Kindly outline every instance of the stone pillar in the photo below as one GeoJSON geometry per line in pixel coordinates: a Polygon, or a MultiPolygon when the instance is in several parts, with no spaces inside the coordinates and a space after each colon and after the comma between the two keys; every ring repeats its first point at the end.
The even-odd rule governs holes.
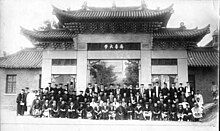
{"type": "Polygon", "coordinates": [[[78,43],[77,59],[77,73],[76,88],[77,92],[81,91],[85,91],[87,83],[87,54],[86,43],[80,43],[79,45],[78,43]]]}
{"type": "Polygon", "coordinates": [[[52,66],[52,59],[48,58],[47,57],[47,56],[49,52],[50,51],[45,51],[43,52],[42,67],[42,77],[41,84],[41,88],[45,88],[47,87],[49,82],[51,82],[51,72],[52,68],[51,70],[52,66]]]}
{"type": "Polygon", "coordinates": [[[148,84],[151,83],[151,51],[149,50],[147,51],[141,51],[141,61],[140,59],[141,65],[140,78],[139,82],[141,82],[138,84],[144,84],[146,88],[148,84]]]}
{"type": "Polygon", "coordinates": [[[151,83],[151,50],[152,40],[152,36],[150,35],[145,36],[147,37],[147,40],[141,43],[141,55],[140,53],[141,58],[140,62],[141,66],[140,75],[139,85],[142,84],[146,85],[145,86],[146,88],[148,84],[151,83]]]}
{"type": "Polygon", "coordinates": [[[179,83],[183,83],[184,87],[185,86],[187,81],[188,81],[188,71],[187,58],[179,58],[178,61],[178,81],[179,83]]]}

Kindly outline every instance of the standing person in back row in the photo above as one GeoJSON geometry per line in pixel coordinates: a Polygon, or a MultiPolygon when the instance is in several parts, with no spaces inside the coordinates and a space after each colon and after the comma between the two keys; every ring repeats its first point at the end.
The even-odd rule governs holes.
{"type": "Polygon", "coordinates": [[[21,93],[19,93],[16,100],[17,104],[17,115],[22,115],[23,117],[24,113],[24,112],[26,108],[26,99],[25,90],[23,89],[22,88],[21,93]]]}
{"type": "Polygon", "coordinates": [[[213,81],[211,86],[211,90],[213,98],[213,100],[216,100],[218,95],[218,88],[214,81],[213,81]]]}
{"type": "Polygon", "coordinates": [[[161,87],[159,86],[159,82],[156,82],[154,87],[153,90],[156,95],[156,97],[159,97],[159,93],[161,92],[161,87]]]}

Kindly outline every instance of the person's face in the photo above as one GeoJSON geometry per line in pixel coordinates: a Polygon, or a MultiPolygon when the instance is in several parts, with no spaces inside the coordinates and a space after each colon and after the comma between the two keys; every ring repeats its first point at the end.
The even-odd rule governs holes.
{"type": "Polygon", "coordinates": [[[106,96],[107,94],[105,91],[104,95],[106,96]]]}
{"type": "Polygon", "coordinates": [[[24,94],[24,92],[25,91],[21,90],[21,94],[24,94]]]}
{"type": "Polygon", "coordinates": [[[61,94],[61,91],[58,91],[58,94],[61,94]]]}
{"type": "Polygon", "coordinates": [[[99,85],[95,84],[93,85],[96,87],[99,85]]]}
{"type": "Polygon", "coordinates": [[[73,102],[71,102],[70,105],[73,106],[73,102]]]}
{"type": "Polygon", "coordinates": [[[112,91],[111,93],[110,91],[110,95],[113,95],[112,91]]]}
{"type": "Polygon", "coordinates": [[[39,100],[36,100],[36,103],[39,103],[39,100]]]}
{"type": "Polygon", "coordinates": [[[157,105],[157,103],[154,103],[155,108],[157,105]]]}
{"type": "Polygon", "coordinates": [[[162,106],[167,107],[167,105],[165,104],[162,106]]]}
{"type": "Polygon", "coordinates": [[[144,85],[141,85],[141,88],[144,88],[144,85]]]}
{"type": "Polygon", "coordinates": [[[114,102],[118,101],[116,100],[118,99],[114,98],[114,102]]]}
{"type": "Polygon", "coordinates": [[[159,83],[154,84],[157,86],[159,86],[159,83]]]}
{"type": "Polygon", "coordinates": [[[29,92],[29,89],[25,89],[25,92],[29,92]]]}

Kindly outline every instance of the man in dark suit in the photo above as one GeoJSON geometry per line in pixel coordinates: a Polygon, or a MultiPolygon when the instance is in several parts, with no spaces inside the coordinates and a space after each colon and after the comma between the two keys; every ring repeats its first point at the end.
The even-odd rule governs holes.
{"type": "Polygon", "coordinates": [[[80,91],[80,95],[79,93],[78,98],[79,96],[78,101],[79,103],[83,103],[84,101],[83,91],[80,91]]]}
{"type": "Polygon", "coordinates": [[[159,82],[156,82],[154,88],[153,89],[154,93],[155,91],[156,97],[159,97],[159,93],[161,92],[161,88],[159,84],[159,82]]]}
{"type": "Polygon", "coordinates": [[[148,88],[145,92],[147,100],[149,103],[149,99],[152,98],[153,91],[152,86],[152,84],[148,84],[148,88]]]}
{"type": "Polygon", "coordinates": [[[26,99],[25,90],[23,89],[22,88],[21,93],[18,94],[16,102],[17,102],[17,115],[22,115],[23,117],[24,113],[24,112],[26,108],[26,99]]]}
{"type": "Polygon", "coordinates": [[[163,96],[167,96],[167,95],[169,91],[169,89],[167,87],[167,83],[164,82],[164,88],[162,90],[162,94],[163,96]]]}
{"type": "Polygon", "coordinates": [[[170,93],[170,99],[173,100],[174,100],[175,91],[177,94],[177,90],[175,86],[175,83],[172,83],[169,91],[170,93]]]}
{"type": "Polygon", "coordinates": [[[138,104],[142,98],[139,92],[137,92],[135,96],[135,100],[138,104]]]}

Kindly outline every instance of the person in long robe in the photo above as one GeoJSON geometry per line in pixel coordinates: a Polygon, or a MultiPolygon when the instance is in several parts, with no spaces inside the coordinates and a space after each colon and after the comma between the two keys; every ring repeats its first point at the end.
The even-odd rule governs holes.
{"type": "Polygon", "coordinates": [[[23,89],[22,88],[21,93],[19,93],[16,100],[17,106],[17,115],[19,115],[23,116],[26,109],[26,99],[25,90],[23,89]]]}
{"type": "Polygon", "coordinates": [[[125,118],[125,112],[126,114],[125,109],[122,105],[122,102],[119,102],[119,105],[116,109],[116,120],[124,120],[125,118]]]}

